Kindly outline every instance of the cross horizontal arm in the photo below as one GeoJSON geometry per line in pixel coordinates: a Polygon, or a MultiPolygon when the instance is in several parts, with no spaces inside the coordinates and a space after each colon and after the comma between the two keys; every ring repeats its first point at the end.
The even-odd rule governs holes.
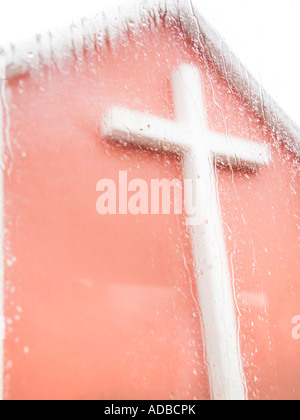
{"type": "Polygon", "coordinates": [[[106,138],[117,141],[121,143],[131,143],[139,147],[160,151],[176,151],[181,152],[186,138],[189,137],[187,131],[182,128],[179,124],[174,121],[161,118],[134,111],[130,111],[119,107],[113,107],[108,112],[102,122],[102,132],[106,138]]]}
{"type": "Polygon", "coordinates": [[[267,166],[270,162],[270,152],[268,147],[264,144],[252,142],[238,138],[237,138],[216,133],[207,133],[208,137],[207,140],[211,151],[214,155],[217,161],[237,168],[250,167],[254,169],[257,167],[267,166]]]}
{"type": "MultiPolygon", "coordinates": [[[[196,137],[192,130],[175,121],[161,118],[151,115],[125,109],[118,107],[113,107],[108,112],[104,118],[102,124],[102,131],[105,138],[124,143],[130,143],[142,148],[159,151],[183,153],[185,149],[190,149],[196,146],[197,143],[201,144],[201,133],[196,137]]],[[[265,144],[250,142],[242,139],[211,132],[204,130],[203,133],[210,152],[214,154],[216,161],[224,164],[239,168],[244,167],[254,169],[263,166],[267,166],[270,162],[270,154],[269,149],[265,144]]]]}

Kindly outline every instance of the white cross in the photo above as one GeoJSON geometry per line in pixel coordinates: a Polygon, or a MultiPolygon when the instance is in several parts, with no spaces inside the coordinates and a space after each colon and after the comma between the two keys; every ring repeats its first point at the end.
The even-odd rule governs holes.
{"type": "Polygon", "coordinates": [[[200,72],[194,66],[183,64],[172,74],[172,85],[176,116],[176,121],[169,120],[117,107],[111,108],[102,123],[103,133],[106,139],[134,144],[138,146],[157,151],[168,151],[182,155],[185,179],[200,179],[201,183],[197,183],[201,200],[202,223],[191,228],[192,239],[198,295],[203,321],[206,357],[208,365],[212,396],[215,399],[246,399],[246,393],[242,368],[232,282],[229,270],[222,223],[219,207],[215,175],[215,161],[219,160],[234,167],[250,167],[254,170],[261,166],[269,165],[270,159],[268,148],[264,145],[230,137],[210,131],[207,126],[200,72]]]}

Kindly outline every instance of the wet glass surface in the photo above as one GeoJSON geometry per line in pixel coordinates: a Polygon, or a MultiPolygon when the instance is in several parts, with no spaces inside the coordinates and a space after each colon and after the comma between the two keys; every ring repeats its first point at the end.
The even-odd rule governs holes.
{"type": "MultiPolygon", "coordinates": [[[[171,75],[183,63],[192,64],[200,73],[208,131],[225,134],[224,140],[228,146],[233,137],[268,145],[271,157],[270,164],[257,170],[212,162],[218,197],[217,205],[226,247],[222,264],[228,267],[236,330],[222,330],[235,344],[245,396],[251,399],[296,399],[300,396],[299,332],[300,261],[299,236],[299,160],[248,106],[224,77],[218,73],[211,58],[191,44],[180,28],[168,21],[161,25],[154,21],[138,28],[129,22],[127,34],[112,42],[107,33],[80,38],[82,28],[72,27],[73,48],[62,56],[54,49],[52,65],[35,65],[31,70],[2,83],[1,97],[4,128],[4,201],[5,291],[4,307],[7,337],[4,343],[4,395],[5,399],[28,398],[166,399],[209,399],[215,394],[206,322],[203,308],[207,303],[199,298],[199,286],[211,281],[196,261],[197,229],[188,225],[185,214],[99,214],[96,207],[100,194],[96,187],[99,180],[108,179],[115,182],[117,194],[115,203],[120,204],[120,172],[127,172],[128,182],[140,178],[150,187],[152,179],[185,180],[185,163],[181,154],[168,149],[164,141],[157,147],[148,148],[108,140],[103,134],[102,121],[108,110],[115,106],[176,121],[171,75]]],[[[221,343],[219,331],[209,331],[216,347],[221,343]]],[[[211,306],[227,303],[221,298],[211,298],[211,306]]],[[[213,235],[217,251],[221,246],[213,235]]],[[[200,136],[199,147],[206,141],[200,136]]]]}

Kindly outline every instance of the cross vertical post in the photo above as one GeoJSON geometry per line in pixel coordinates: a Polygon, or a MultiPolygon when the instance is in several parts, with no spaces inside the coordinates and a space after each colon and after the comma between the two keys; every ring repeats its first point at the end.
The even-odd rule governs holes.
{"type": "MultiPolygon", "coordinates": [[[[239,342],[234,303],[232,285],[228,264],[223,229],[216,188],[214,155],[212,150],[214,142],[209,142],[206,133],[205,109],[203,99],[200,75],[194,68],[183,66],[174,74],[172,83],[177,121],[192,128],[191,148],[189,152],[184,155],[184,178],[199,179],[195,184],[197,189],[196,194],[196,204],[202,206],[195,213],[201,215],[201,220],[191,227],[191,235],[197,285],[198,296],[204,330],[205,349],[208,365],[211,390],[214,399],[239,400],[245,399],[245,391],[239,347],[239,342]]],[[[209,137],[213,140],[212,132],[209,137]]]]}
{"type": "Polygon", "coordinates": [[[207,126],[203,96],[203,90],[199,70],[194,66],[183,64],[172,75],[172,86],[176,116],[176,121],[169,120],[116,107],[111,108],[102,123],[103,133],[106,139],[122,142],[124,141],[153,150],[165,150],[181,155],[183,159],[184,179],[194,179],[197,190],[197,214],[201,213],[201,218],[190,223],[199,304],[203,322],[206,358],[208,366],[212,397],[218,400],[244,400],[246,396],[242,366],[233,292],[233,284],[229,270],[222,222],[216,184],[215,165],[218,160],[237,168],[250,167],[254,170],[259,167],[268,165],[270,160],[268,148],[264,145],[250,142],[210,131],[207,126]]]}

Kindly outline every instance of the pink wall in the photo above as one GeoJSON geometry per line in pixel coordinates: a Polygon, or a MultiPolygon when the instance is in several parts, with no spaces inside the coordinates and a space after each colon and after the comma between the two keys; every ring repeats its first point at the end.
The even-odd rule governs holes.
{"type": "Polygon", "coordinates": [[[249,398],[300,398],[300,382],[299,341],[291,339],[292,317],[300,313],[299,212],[299,161],[272,139],[270,134],[207,63],[175,29],[156,29],[120,42],[119,48],[87,53],[78,61],[68,58],[63,68],[42,69],[9,82],[9,100],[11,127],[5,178],[5,227],[6,231],[5,314],[8,320],[5,348],[4,395],[7,399],[27,398],[164,399],[210,398],[207,370],[204,360],[200,318],[196,303],[191,247],[183,216],[101,216],[96,213],[96,182],[102,178],[118,179],[119,170],[128,170],[130,178],[181,178],[181,161],[172,156],[140,151],[106,143],[99,132],[100,119],[111,105],[119,105],[169,118],[174,118],[169,76],[182,61],[197,64],[203,75],[209,123],[212,129],[231,133],[253,141],[269,142],[272,152],[272,165],[254,174],[217,168],[219,191],[229,262],[232,267],[239,314],[241,348],[249,398]]]}

